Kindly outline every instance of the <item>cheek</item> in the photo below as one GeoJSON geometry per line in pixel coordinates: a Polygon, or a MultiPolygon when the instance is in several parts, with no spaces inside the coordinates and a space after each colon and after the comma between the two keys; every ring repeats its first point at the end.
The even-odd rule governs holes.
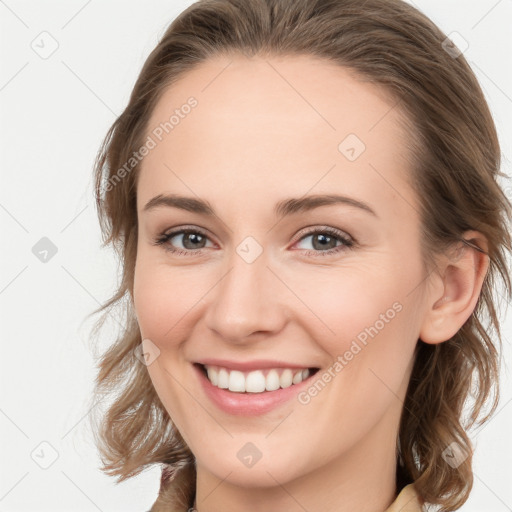
{"type": "Polygon", "coordinates": [[[397,278],[390,267],[365,265],[351,268],[326,269],[319,272],[301,273],[300,279],[290,274],[286,278],[294,292],[308,308],[301,316],[302,321],[307,323],[313,339],[320,341],[329,354],[334,357],[348,349],[352,340],[357,339],[362,343],[370,337],[368,329],[375,333],[374,325],[377,331],[389,331],[388,326],[400,316],[399,311],[405,307],[404,301],[408,290],[404,292],[403,277],[397,278]]]}
{"type": "Polygon", "coordinates": [[[307,279],[301,286],[297,283],[298,294],[308,306],[309,310],[301,321],[317,344],[328,354],[333,365],[336,360],[339,364],[331,370],[336,376],[330,381],[341,398],[340,403],[356,409],[365,403],[373,403],[380,398],[384,404],[403,386],[402,382],[407,373],[418,338],[420,321],[417,293],[411,293],[411,283],[419,280],[420,268],[405,268],[390,263],[385,269],[380,265],[350,269],[344,268],[336,273],[331,272],[323,278],[307,279]],[[352,389],[349,395],[344,394],[347,389],[352,389]]]}
{"type": "Polygon", "coordinates": [[[357,279],[339,279],[344,283],[335,283],[311,293],[311,309],[315,310],[329,329],[315,317],[310,314],[310,332],[316,342],[330,357],[331,364],[315,378],[311,386],[300,398],[300,403],[305,405],[303,413],[306,417],[314,411],[315,425],[310,427],[312,436],[322,438],[327,430],[341,443],[351,443],[367,433],[389,411],[398,411],[402,405],[399,398],[405,394],[413,352],[417,342],[417,317],[415,306],[402,282],[390,287],[389,282],[378,281],[369,289],[357,285],[357,279]]]}
{"type": "Polygon", "coordinates": [[[154,387],[165,408],[180,431],[187,430],[183,422],[187,415],[187,402],[179,384],[186,382],[189,376],[183,371],[181,348],[191,333],[185,331],[193,306],[204,293],[191,285],[189,276],[185,276],[179,269],[172,269],[152,259],[140,257],[137,261],[134,279],[134,304],[142,339],[149,339],[157,348],[159,353],[154,362],[146,367],[154,387]]]}
{"type": "Polygon", "coordinates": [[[171,269],[169,266],[142,256],[137,261],[134,279],[134,304],[143,339],[148,338],[155,342],[162,351],[172,347],[171,343],[178,343],[181,338],[180,333],[186,323],[187,315],[191,313],[200,298],[206,292],[200,288],[200,280],[192,277],[192,275],[178,268],[171,269]]]}

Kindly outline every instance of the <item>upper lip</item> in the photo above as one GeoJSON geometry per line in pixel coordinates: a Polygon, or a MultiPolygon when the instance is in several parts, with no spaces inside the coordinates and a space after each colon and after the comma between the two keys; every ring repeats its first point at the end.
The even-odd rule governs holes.
{"type": "Polygon", "coordinates": [[[278,360],[264,360],[240,361],[236,361],[224,359],[205,358],[195,361],[198,364],[212,366],[217,366],[232,370],[245,371],[249,371],[261,369],[278,368],[285,368],[296,369],[313,368],[313,366],[306,364],[305,365],[286,362],[278,360]]]}

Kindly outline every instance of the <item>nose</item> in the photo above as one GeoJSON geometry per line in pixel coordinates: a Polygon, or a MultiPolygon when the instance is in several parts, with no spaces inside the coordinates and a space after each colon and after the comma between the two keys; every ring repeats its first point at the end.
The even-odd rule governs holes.
{"type": "Polygon", "coordinates": [[[267,266],[268,262],[264,251],[255,261],[248,263],[234,250],[230,259],[228,269],[209,295],[210,299],[205,316],[206,326],[214,332],[220,339],[239,344],[249,343],[257,338],[266,337],[279,332],[285,325],[287,316],[283,285],[271,270],[267,266]]]}

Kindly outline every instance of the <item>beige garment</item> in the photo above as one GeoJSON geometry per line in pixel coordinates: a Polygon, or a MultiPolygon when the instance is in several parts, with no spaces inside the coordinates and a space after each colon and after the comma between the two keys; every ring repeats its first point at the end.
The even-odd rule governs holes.
{"type": "Polygon", "coordinates": [[[413,482],[403,488],[393,503],[387,508],[385,512],[423,512],[422,503],[416,491],[413,482]]]}
{"type": "MultiPolygon", "coordinates": [[[[188,496],[190,489],[180,492],[179,490],[184,488],[195,470],[193,467],[186,467],[178,471],[175,478],[172,478],[172,472],[164,467],[162,474],[160,489],[158,497],[149,512],[193,512],[193,507],[194,498],[193,495],[188,505],[183,497],[188,496]],[[181,503],[176,502],[182,498],[181,503]]],[[[402,489],[395,500],[384,512],[423,512],[422,503],[416,491],[413,482],[402,489]]]]}

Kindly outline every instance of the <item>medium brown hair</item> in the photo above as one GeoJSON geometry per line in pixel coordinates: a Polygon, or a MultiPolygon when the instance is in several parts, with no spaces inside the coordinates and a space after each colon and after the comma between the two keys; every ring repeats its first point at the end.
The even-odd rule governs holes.
{"type": "MultiPolygon", "coordinates": [[[[95,328],[94,335],[114,308],[124,307],[124,328],[99,360],[95,397],[112,399],[95,433],[106,473],[119,476],[119,481],[135,476],[150,463],[189,464],[179,480],[183,502],[187,504],[195,485],[192,454],[157,396],[146,369],[133,354],[142,341],[132,301],[137,241],[136,189],[139,163],[119,179],[118,171],[144,142],[151,114],[164,89],[199,64],[219,55],[274,56],[313,55],[352,70],[357,78],[381,86],[393,99],[412,127],[410,143],[414,160],[409,176],[421,201],[422,252],[426,270],[435,271],[435,257],[460,241],[465,230],[475,230],[486,236],[489,267],[473,314],[452,338],[438,345],[418,341],[413,370],[402,413],[397,442],[397,491],[413,481],[421,498],[429,503],[442,505],[441,512],[458,509],[466,501],[473,484],[472,447],[467,431],[472,425],[487,422],[499,401],[499,355],[502,343],[497,310],[497,278],[503,279],[505,295],[512,297],[510,273],[506,263],[506,251],[511,251],[511,238],[507,223],[512,219],[512,206],[498,183],[501,154],[494,122],[477,79],[462,54],[457,56],[445,50],[446,35],[422,13],[400,0],[200,0],[182,12],[171,24],[146,61],[135,84],[128,105],[109,130],[98,153],[95,169],[96,202],[105,245],[113,245],[122,265],[122,278],[115,294],[98,310],[104,313],[95,328]],[[455,441],[469,457],[455,469],[444,461],[443,451],[455,441]],[[463,408],[472,397],[467,424],[462,418],[463,408]],[[491,402],[487,416],[480,418],[484,404],[491,402]]],[[[463,241],[477,250],[484,251],[471,241],[463,241]]]]}

